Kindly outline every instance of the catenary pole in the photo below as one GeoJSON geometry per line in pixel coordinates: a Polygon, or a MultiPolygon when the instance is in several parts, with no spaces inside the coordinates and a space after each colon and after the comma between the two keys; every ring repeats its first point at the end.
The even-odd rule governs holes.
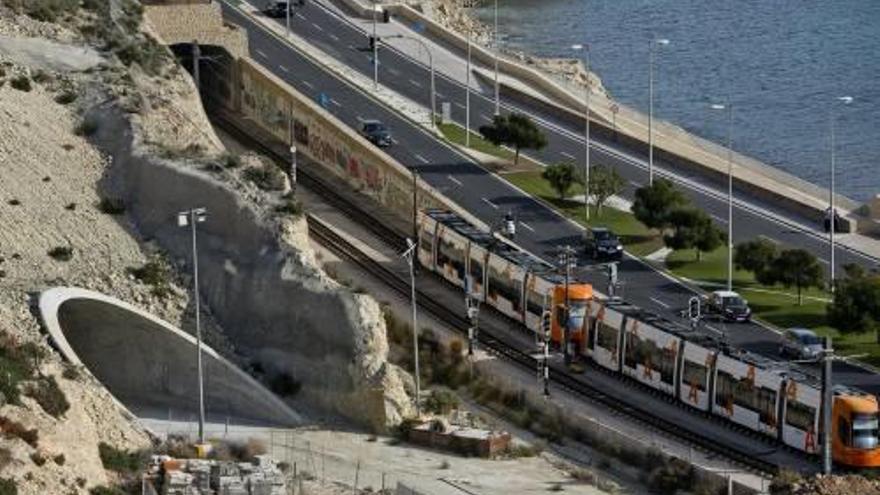
{"type": "Polygon", "coordinates": [[[470,92],[471,54],[471,40],[472,30],[469,25],[467,32],[467,54],[466,77],[466,122],[465,146],[470,148],[470,92]]]}
{"type": "Polygon", "coordinates": [[[500,115],[500,100],[499,77],[499,55],[498,32],[498,0],[495,0],[494,5],[494,29],[493,33],[494,53],[495,54],[494,61],[494,81],[495,103],[495,108],[494,115],[496,116],[500,115]]]}

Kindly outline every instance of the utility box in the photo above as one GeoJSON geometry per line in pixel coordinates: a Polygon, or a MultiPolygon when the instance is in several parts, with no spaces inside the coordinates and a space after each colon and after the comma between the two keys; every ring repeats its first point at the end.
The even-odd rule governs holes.
{"type": "Polygon", "coordinates": [[[391,14],[389,10],[383,8],[382,10],[382,14],[383,22],[386,23],[390,23],[391,18],[391,14]]]}
{"type": "Polygon", "coordinates": [[[441,102],[441,123],[446,123],[452,121],[451,116],[451,102],[441,102]]]}

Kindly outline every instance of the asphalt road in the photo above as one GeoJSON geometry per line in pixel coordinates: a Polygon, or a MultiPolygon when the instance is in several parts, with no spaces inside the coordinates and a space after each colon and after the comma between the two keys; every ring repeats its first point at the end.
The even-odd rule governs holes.
{"type": "MultiPolygon", "coordinates": [[[[417,171],[420,177],[488,224],[497,224],[508,210],[515,210],[519,224],[517,242],[527,249],[549,260],[555,259],[555,249],[564,244],[577,245],[582,235],[580,229],[429,134],[418,126],[312,62],[261,26],[223,2],[225,18],[249,31],[251,57],[306,95],[317,99],[322,92],[331,99],[326,109],[355,129],[363,119],[379,119],[390,127],[398,144],[387,149],[388,153],[404,165],[417,171]]],[[[292,28],[302,37],[353,68],[371,75],[372,69],[365,34],[308,1],[292,19],[292,28]]],[[[675,320],[693,292],[634,259],[625,259],[619,266],[625,300],[675,320]]],[[[749,209],[736,208],[734,240],[739,241],[761,236],[810,249],[821,256],[827,249],[823,241],[771,218],[756,214],[749,209]]],[[[429,101],[428,78],[423,66],[394,51],[386,50],[380,56],[380,80],[405,96],[427,105],[429,101]]],[[[758,324],[736,324],[721,328],[733,344],[761,354],[775,356],[779,336],[758,324]]],[[[880,377],[844,363],[835,363],[835,381],[880,393],[880,377]]],[[[550,154],[583,155],[583,142],[572,137],[560,122],[561,130],[547,133],[551,144],[537,158],[550,154]]],[[[646,179],[641,167],[593,147],[591,159],[612,165],[632,183],[639,184],[646,179]]],[[[687,188],[693,202],[718,219],[726,218],[726,202],[687,188]]],[[[464,87],[438,76],[436,87],[438,94],[450,101],[464,102],[464,87]]],[[[491,116],[495,108],[489,99],[472,97],[472,120],[491,116]]],[[[608,283],[603,273],[587,273],[587,279],[601,290],[608,283]]],[[[860,256],[841,250],[837,255],[839,262],[868,262],[860,256]]],[[[464,121],[464,110],[453,104],[453,118],[464,121]]]]}

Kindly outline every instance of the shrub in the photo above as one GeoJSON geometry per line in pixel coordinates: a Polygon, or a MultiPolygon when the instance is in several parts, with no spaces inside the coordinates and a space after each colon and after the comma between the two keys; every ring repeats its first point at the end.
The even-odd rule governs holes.
{"type": "Polygon", "coordinates": [[[12,461],[12,453],[8,448],[0,447],[0,471],[3,471],[12,461]]]}
{"type": "Polygon", "coordinates": [[[97,131],[99,127],[99,123],[97,119],[93,117],[85,117],[76,125],[74,129],[74,133],[79,136],[88,137],[94,135],[97,131]]]}
{"type": "Polygon", "coordinates": [[[797,472],[786,469],[781,469],[772,480],[769,486],[769,492],[773,495],[788,495],[792,493],[794,485],[795,485],[803,481],[802,476],[797,472]]]}
{"type": "Polygon", "coordinates": [[[667,460],[650,472],[648,479],[648,486],[653,492],[662,494],[673,493],[679,490],[689,490],[693,487],[694,481],[694,474],[693,467],[685,461],[678,459],[672,458],[667,460]]]}
{"type": "Polygon", "coordinates": [[[64,105],[70,104],[76,100],[78,95],[71,90],[64,90],[55,96],[54,100],[58,103],[64,105]]]}
{"type": "Polygon", "coordinates": [[[105,469],[121,473],[133,473],[139,471],[146,463],[148,459],[148,453],[140,451],[136,452],[130,452],[116,448],[102,441],[99,445],[99,455],[105,469]]]}
{"type": "Polygon", "coordinates": [[[122,489],[117,487],[107,486],[102,485],[90,489],[89,494],[92,495],[126,495],[126,491],[122,489]]]}
{"type": "Polygon", "coordinates": [[[425,406],[429,411],[439,414],[447,414],[459,407],[459,398],[451,391],[444,389],[434,389],[426,401],[425,406]]]}
{"type": "Polygon", "coordinates": [[[12,78],[10,82],[11,86],[16,89],[25,92],[30,92],[32,89],[31,79],[26,75],[19,75],[12,78]]]}
{"type": "Polygon", "coordinates": [[[62,377],[69,380],[74,381],[78,380],[80,377],[80,371],[78,367],[74,365],[69,363],[65,363],[64,368],[62,372],[62,377]]]}
{"type": "Polygon", "coordinates": [[[143,283],[154,286],[161,286],[170,284],[171,280],[171,272],[169,266],[160,258],[156,258],[149,261],[139,268],[128,268],[128,272],[138,280],[143,283]]]}
{"type": "Polygon", "coordinates": [[[38,444],[38,431],[35,429],[28,429],[22,425],[22,424],[8,418],[0,416],[0,430],[3,434],[3,437],[8,439],[15,438],[19,438],[30,446],[36,448],[38,444]]]}
{"type": "Polygon", "coordinates": [[[100,212],[111,215],[121,215],[125,213],[126,207],[124,200],[120,198],[116,198],[102,197],[98,205],[100,212]]]}
{"type": "Polygon", "coordinates": [[[20,200],[16,199],[10,199],[8,202],[9,205],[13,206],[17,206],[21,204],[20,200]]]}
{"type": "Polygon", "coordinates": [[[163,47],[150,37],[143,37],[145,38],[132,40],[125,42],[115,50],[116,55],[123,64],[128,67],[134,64],[139,65],[148,75],[156,75],[160,73],[165,61],[165,53],[163,47]]]}
{"type": "Polygon", "coordinates": [[[53,457],[53,461],[54,461],[56,465],[62,466],[66,463],[66,458],[64,454],[58,454],[53,457]]]}
{"type": "Polygon", "coordinates": [[[281,213],[295,217],[299,217],[304,213],[304,209],[302,204],[300,201],[288,198],[284,203],[276,208],[277,212],[281,213]]]}
{"type": "Polygon", "coordinates": [[[235,154],[226,154],[223,158],[223,162],[226,168],[237,168],[242,165],[242,161],[240,156],[235,154]]]}
{"type": "Polygon", "coordinates": [[[30,457],[33,463],[39,467],[42,467],[47,461],[47,460],[43,455],[38,452],[35,452],[30,455],[30,457]]]}
{"type": "Polygon", "coordinates": [[[54,376],[49,376],[40,379],[33,385],[29,387],[27,395],[35,399],[44,411],[56,418],[61,417],[71,407],[63,392],[60,388],[54,376]]]}
{"type": "Polygon", "coordinates": [[[62,261],[66,262],[71,260],[73,256],[73,251],[72,247],[66,246],[57,246],[46,252],[49,256],[58,261],[62,261]]]}
{"type": "Polygon", "coordinates": [[[54,80],[54,76],[47,72],[42,70],[36,70],[33,75],[33,81],[40,84],[48,82],[54,80]]]}
{"type": "Polygon", "coordinates": [[[18,493],[17,484],[15,480],[11,478],[6,479],[0,479],[0,495],[17,495],[18,493]]]}
{"type": "Polygon", "coordinates": [[[19,404],[19,383],[31,378],[45,356],[45,350],[37,344],[29,342],[21,346],[8,337],[0,334],[0,392],[13,404],[19,404]]]}
{"type": "Polygon", "coordinates": [[[294,397],[301,390],[302,384],[298,381],[289,373],[279,373],[272,377],[269,383],[269,387],[272,392],[283,397],[294,397]]]}
{"type": "Polygon", "coordinates": [[[270,191],[277,191],[283,189],[284,185],[284,173],[276,166],[272,164],[266,164],[261,167],[254,167],[246,169],[244,173],[244,178],[254,183],[258,187],[263,190],[270,191]]]}

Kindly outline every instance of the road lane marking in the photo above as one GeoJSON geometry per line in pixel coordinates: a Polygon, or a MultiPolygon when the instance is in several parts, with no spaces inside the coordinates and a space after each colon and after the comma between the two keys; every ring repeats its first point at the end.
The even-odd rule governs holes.
{"type": "Polygon", "coordinates": [[[338,107],[342,107],[342,106],[339,102],[334,99],[331,98],[330,101],[332,104],[338,107]]]}
{"type": "Polygon", "coordinates": [[[349,44],[348,46],[347,44],[348,49],[355,51],[356,51],[356,49],[353,45],[349,44]]]}
{"type": "Polygon", "coordinates": [[[397,70],[392,68],[388,68],[388,70],[391,74],[395,76],[399,76],[400,74],[401,73],[397,70]]]}
{"type": "Polygon", "coordinates": [[[629,181],[629,184],[637,188],[641,188],[643,186],[639,183],[634,181],[629,181]]]}
{"type": "Polygon", "coordinates": [[[285,66],[281,65],[278,66],[280,70],[286,73],[290,72],[289,71],[285,66]]]}
{"type": "Polygon", "coordinates": [[[462,103],[455,102],[454,105],[464,110],[466,110],[466,109],[465,105],[461,104],[462,103]]]}
{"type": "Polygon", "coordinates": [[[356,115],[356,119],[360,122],[364,122],[365,120],[362,116],[358,115],[357,117],[356,115]]]}
{"type": "Polygon", "coordinates": [[[300,13],[299,12],[295,13],[295,15],[296,17],[302,20],[305,20],[305,17],[300,13]]]}
{"type": "Polygon", "coordinates": [[[766,235],[762,234],[756,236],[761,239],[765,240],[777,245],[781,244],[781,241],[779,241],[766,235]]]}
{"type": "Polygon", "coordinates": [[[705,327],[721,336],[725,335],[724,334],[724,332],[713,327],[714,326],[709,325],[705,325],[705,327]]]}
{"type": "Polygon", "coordinates": [[[576,158],[575,156],[569,153],[565,152],[560,152],[561,155],[570,159],[575,160],[576,158]]]}
{"type": "Polygon", "coordinates": [[[422,162],[423,163],[428,164],[429,162],[429,161],[419,154],[414,154],[415,158],[422,162]]]}
{"type": "Polygon", "coordinates": [[[519,224],[523,227],[532,232],[535,232],[535,230],[530,226],[524,222],[520,221],[519,224]]]}
{"type": "Polygon", "coordinates": [[[436,91],[435,92],[436,97],[443,99],[446,97],[441,93],[436,91]]]}
{"type": "Polygon", "coordinates": [[[337,42],[339,41],[339,39],[336,35],[332,34],[329,35],[331,39],[337,42]]]}
{"type": "Polygon", "coordinates": [[[819,262],[826,265],[830,265],[830,263],[829,261],[822,258],[817,258],[818,262],[819,262]]]}
{"type": "Polygon", "coordinates": [[[456,184],[460,187],[463,185],[459,180],[450,175],[447,175],[448,179],[456,184]]]}
{"type": "Polygon", "coordinates": [[[323,32],[323,28],[321,28],[318,24],[314,23],[312,23],[313,27],[317,30],[323,32]]]}
{"type": "Polygon", "coordinates": [[[256,51],[258,55],[264,58],[268,58],[266,54],[262,51],[258,49],[256,51]]]}
{"type": "Polygon", "coordinates": [[[500,208],[495,204],[486,198],[485,197],[481,197],[482,201],[486,203],[495,209],[496,209],[500,208]]]}
{"type": "Polygon", "coordinates": [[[721,223],[727,224],[728,222],[728,220],[723,218],[719,216],[714,214],[710,214],[712,218],[721,223]]]}
{"type": "Polygon", "coordinates": [[[311,89],[315,88],[314,87],[312,84],[305,80],[301,80],[302,83],[306,86],[311,89]]]}
{"type": "Polygon", "coordinates": [[[492,122],[493,120],[489,117],[484,114],[480,114],[480,117],[484,120],[489,121],[487,122],[492,122]]]}
{"type": "Polygon", "coordinates": [[[664,308],[669,308],[670,306],[664,302],[658,299],[652,297],[648,298],[655,303],[663,307],[664,308]]]}
{"type": "Polygon", "coordinates": [[[421,84],[411,79],[410,78],[409,82],[417,87],[421,87],[421,84]]]}

